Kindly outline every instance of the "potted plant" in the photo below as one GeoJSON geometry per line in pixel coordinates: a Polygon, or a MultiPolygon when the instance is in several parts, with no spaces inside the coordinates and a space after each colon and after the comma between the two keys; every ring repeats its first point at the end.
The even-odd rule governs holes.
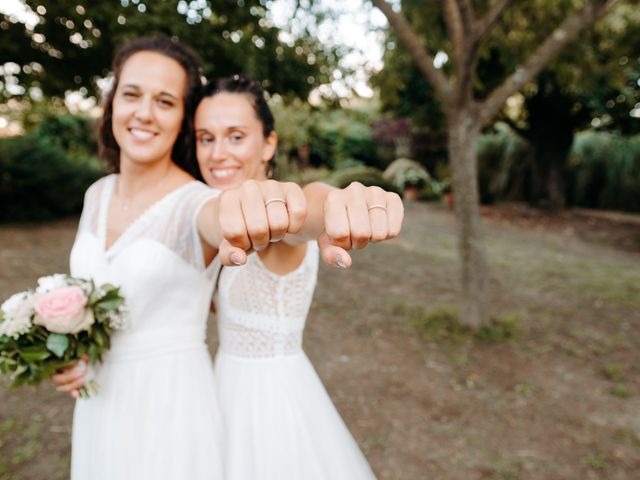
{"type": "Polygon", "coordinates": [[[390,164],[384,172],[382,176],[398,188],[398,190],[403,192],[403,196],[405,200],[417,200],[422,189],[431,181],[431,177],[425,168],[417,162],[413,160],[405,158],[399,158],[390,164]]]}

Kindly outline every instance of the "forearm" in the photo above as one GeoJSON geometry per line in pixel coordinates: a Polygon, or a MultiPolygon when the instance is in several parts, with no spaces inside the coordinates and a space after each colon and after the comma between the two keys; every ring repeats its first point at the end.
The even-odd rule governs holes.
{"type": "Polygon", "coordinates": [[[197,218],[197,225],[198,231],[202,239],[213,248],[218,249],[224,237],[223,236],[222,230],[219,219],[220,197],[216,197],[211,199],[201,208],[197,218]]]}
{"type": "Polygon", "coordinates": [[[307,202],[307,214],[302,229],[296,234],[288,234],[284,239],[285,242],[291,245],[299,244],[311,240],[316,240],[324,229],[324,207],[327,196],[331,191],[336,190],[336,188],[327,184],[320,182],[314,182],[307,185],[302,189],[307,202]]]}

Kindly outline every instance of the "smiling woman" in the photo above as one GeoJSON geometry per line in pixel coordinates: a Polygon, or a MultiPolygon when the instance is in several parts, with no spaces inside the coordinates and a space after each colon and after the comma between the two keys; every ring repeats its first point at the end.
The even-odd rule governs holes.
{"type": "Polygon", "coordinates": [[[195,160],[192,134],[193,130],[193,117],[188,113],[194,111],[201,87],[199,64],[191,64],[185,54],[172,52],[168,55],[164,48],[154,45],[155,37],[138,40],[151,50],[136,51],[136,45],[126,44],[114,60],[113,70],[115,79],[112,88],[105,99],[105,108],[100,127],[101,155],[106,158],[113,170],[117,172],[121,169],[120,151],[121,146],[116,135],[125,140],[123,129],[132,128],[132,116],[138,114],[137,133],[143,136],[159,133],[149,129],[148,118],[152,115],[159,115],[157,119],[160,124],[157,128],[172,128],[172,142],[166,145],[171,138],[167,136],[163,143],[171,159],[181,168],[196,178],[200,178],[195,160]],[[138,57],[136,62],[131,62],[125,66],[130,57],[138,57]],[[118,109],[118,118],[114,118],[114,109],[118,109]],[[124,122],[120,126],[113,122],[124,122]]]}
{"type": "MultiPolygon", "coordinates": [[[[222,194],[195,180],[193,113],[201,84],[199,65],[193,52],[181,43],[160,37],[136,39],[124,45],[114,59],[114,86],[107,97],[100,129],[101,148],[116,173],[96,181],[86,192],[82,216],[70,259],[71,275],[119,286],[130,311],[127,328],[111,338],[111,347],[103,362],[89,373],[102,388],[97,396],[76,401],[72,446],[72,480],[221,480],[222,468],[219,411],[211,361],[205,342],[206,323],[214,280],[210,262],[217,253],[223,262],[243,264],[247,248],[269,243],[272,238],[300,230],[304,216],[304,198],[300,187],[273,182],[266,186],[256,181],[249,195],[240,188],[222,194]],[[286,199],[291,213],[283,208],[278,216],[266,217],[266,194],[286,199]]],[[[85,380],[86,366],[82,363],[57,373],[53,378],[59,389],[76,397],[85,380]]]]}
{"type": "Polygon", "coordinates": [[[267,178],[267,165],[274,157],[277,144],[277,136],[273,128],[273,121],[271,117],[271,126],[265,125],[255,113],[250,101],[239,101],[236,93],[223,92],[213,96],[208,96],[203,99],[196,112],[196,122],[197,156],[203,177],[208,184],[223,189],[235,187],[247,179],[263,180],[267,178]]]}

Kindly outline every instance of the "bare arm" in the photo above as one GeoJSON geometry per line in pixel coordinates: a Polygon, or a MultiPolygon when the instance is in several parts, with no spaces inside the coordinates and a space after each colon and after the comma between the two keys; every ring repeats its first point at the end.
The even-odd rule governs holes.
{"type": "Polygon", "coordinates": [[[307,217],[300,231],[294,235],[287,235],[284,240],[287,244],[296,245],[312,239],[317,239],[322,257],[326,264],[350,267],[351,259],[347,251],[353,248],[364,248],[370,241],[379,242],[395,237],[400,233],[404,212],[402,202],[397,194],[385,191],[376,186],[366,187],[356,181],[342,190],[319,182],[314,182],[304,187],[303,191],[307,201],[307,217]]]}
{"type": "Polygon", "coordinates": [[[286,182],[247,180],[240,187],[226,191],[203,206],[198,216],[197,223],[199,233],[206,243],[220,252],[218,254],[223,265],[240,265],[246,263],[246,252],[252,249],[261,250],[267,247],[271,242],[280,240],[287,234],[294,234],[300,231],[304,223],[307,209],[306,200],[301,188],[294,183],[286,182]]]}

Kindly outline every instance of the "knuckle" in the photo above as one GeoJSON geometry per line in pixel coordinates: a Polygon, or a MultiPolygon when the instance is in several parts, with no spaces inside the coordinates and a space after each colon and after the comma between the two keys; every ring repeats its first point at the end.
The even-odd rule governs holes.
{"type": "Polygon", "coordinates": [[[387,233],[381,230],[380,231],[376,231],[372,232],[371,239],[371,240],[376,241],[382,241],[386,239],[387,237],[387,233]]]}
{"type": "Polygon", "coordinates": [[[269,233],[269,228],[266,226],[259,225],[261,226],[256,226],[250,230],[250,236],[253,238],[260,238],[260,239],[268,237],[269,233]]]}
{"type": "Polygon", "coordinates": [[[371,236],[371,230],[369,229],[361,228],[357,228],[352,230],[351,235],[352,239],[353,239],[357,241],[367,240],[372,237],[371,236]]]}
{"type": "Polygon", "coordinates": [[[271,223],[271,233],[278,232],[283,232],[287,230],[288,226],[289,226],[287,221],[285,220],[279,219],[272,222],[271,223]]]}
{"type": "Polygon", "coordinates": [[[377,186],[370,186],[372,187],[368,187],[375,198],[382,198],[385,196],[385,192],[381,187],[377,186]]]}

